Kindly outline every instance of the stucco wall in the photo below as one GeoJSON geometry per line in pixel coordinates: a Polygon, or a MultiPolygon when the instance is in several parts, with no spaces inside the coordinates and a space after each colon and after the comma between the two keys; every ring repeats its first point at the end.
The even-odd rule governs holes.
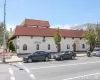
{"type": "MultiPolygon", "coordinates": [[[[17,50],[17,53],[29,53],[37,51],[36,49],[36,45],[39,44],[39,50],[42,51],[53,52],[57,52],[57,49],[55,44],[54,41],[53,37],[45,37],[45,42],[41,41],[43,40],[43,37],[38,37],[32,36],[34,37],[28,36],[19,36],[19,39],[17,36],[16,41],[16,42],[19,47],[17,50]],[[27,50],[23,50],[23,45],[26,44],[27,46],[27,50]],[[48,50],[48,44],[50,44],[50,50],[48,50]]],[[[65,51],[68,50],[73,51],[73,44],[76,43],[76,51],[86,51],[89,46],[85,43],[84,39],[77,38],[71,39],[73,38],[64,38],[66,39],[62,38],[61,41],[61,51],[65,51]],[[70,46],[70,49],[67,49],[67,44],[71,45],[70,46]],[[85,44],[85,48],[82,48],[82,44],[85,44]]]]}

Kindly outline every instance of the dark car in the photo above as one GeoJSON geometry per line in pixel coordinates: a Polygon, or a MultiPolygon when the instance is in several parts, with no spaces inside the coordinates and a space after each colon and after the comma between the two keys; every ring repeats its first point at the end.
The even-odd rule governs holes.
{"type": "Polygon", "coordinates": [[[55,61],[56,60],[60,60],[71,59],[75,59],[76,55],[77,54],[71,51],[63,51],[61,52],[60,52],[54,56],[55,61]]]}
{"type": "Polygon", "coordinates": [[[51,54],[43,51],[37,51],[37,52],[29,54],[28,56],[24,57],[23,58],[24,63],[25,62],[29,62],[30,63],[34,61],[44,61],[42,60],[46,61],[50,61],[48,60],[51,59],[51,54]]]}

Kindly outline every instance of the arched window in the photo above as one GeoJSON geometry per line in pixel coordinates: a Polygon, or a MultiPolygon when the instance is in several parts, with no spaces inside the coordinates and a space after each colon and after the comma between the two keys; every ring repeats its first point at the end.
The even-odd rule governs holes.
{"type": "Polygon", "coordinates": [[[23,50],[27,50],[27,45],[25,43],[23,46],[23,50]]]}
{"type": "Polygon", "coordinates": [[[82,44],[82,48],[85,48],[85,44],[82,44]]]}
{"type": "Polygon", "coordinates": [[[70,45],[68,43],[67,45],[67,49],[70,49],[70,45]]]}
{"type": "Polygon", "coordinates": [[[48,50],[50,50],[50,44],[48,44],[48,50]]]}
{"type": "Polygon", "coordinates": [[[36,45],[36,50],[39,50],[39,44],[36,45]]]}

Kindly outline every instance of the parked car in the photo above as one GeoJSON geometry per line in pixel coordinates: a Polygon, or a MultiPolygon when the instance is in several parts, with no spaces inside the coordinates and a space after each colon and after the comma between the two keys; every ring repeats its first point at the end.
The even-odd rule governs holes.
{"type": "Polygon", "coordinates": [[[60,52],[55,56],[54,57],[55,60],[60,60],[71,59],[75,59],[76,55],[77,54],[71,51],[63,51],[61,52],[60,52]]]}
{"type": "Polygon", "coordinates": [[[93,55],[91,56],[96,56],[100,57],[100,48],[95,48],[91,54],[93,55]]]}
{"type": "Polygon", "coordinates": [[[50,61],[48,60],[51,59],[51,54],[48,53],[44,51],[37,51],[37,52],[29,54],[28,56],[24,57],[23,58],[24,63],[25,62],[29,62],[30,63],[34,61],[44,61],[42,60],[46,61],[50,61]]]}

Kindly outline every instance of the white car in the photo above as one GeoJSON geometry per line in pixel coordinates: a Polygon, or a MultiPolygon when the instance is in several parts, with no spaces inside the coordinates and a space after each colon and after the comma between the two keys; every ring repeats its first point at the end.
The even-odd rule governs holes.
{"type": "Polygon", "coordinates": [[[91,56],[96,56],[100,57],[100,48],[95,48],[91,54],[93,55],[91,56]]]}

